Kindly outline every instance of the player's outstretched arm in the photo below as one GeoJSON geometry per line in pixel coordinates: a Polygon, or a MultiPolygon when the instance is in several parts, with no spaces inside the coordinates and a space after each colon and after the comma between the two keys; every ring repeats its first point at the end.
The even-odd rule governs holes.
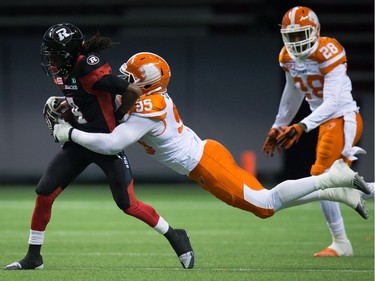
{"type": "Polygon", "coordinates": [[[151,130],[158,121],[148,118],[133,116],[131,116],[126,122],[119,125],[109,134],[101,133],[89,133],[73,128],[72,130],[68,129],[67,124],[56,124],[54,128],[54,137],[60,141],[72,141],[94,152],[107,155],[114,155],[122,151],[132,144],[137,142],[144,135],[151,130]]]}

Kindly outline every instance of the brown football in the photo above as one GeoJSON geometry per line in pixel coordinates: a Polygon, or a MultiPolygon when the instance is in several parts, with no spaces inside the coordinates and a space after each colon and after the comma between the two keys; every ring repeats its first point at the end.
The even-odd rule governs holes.
{"type": "Polygon", "coordinates": [[[74,116],[71,110],[72,109],[68,102],[66,101],[62,101],[64,102],[61,102],[57,110],[63,119],[67,122],[72,123],[74,120],[74,116]]]}

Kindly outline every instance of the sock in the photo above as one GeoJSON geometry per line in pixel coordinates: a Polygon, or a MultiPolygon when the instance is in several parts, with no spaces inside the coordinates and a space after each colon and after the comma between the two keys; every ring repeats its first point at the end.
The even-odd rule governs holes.
{"type": "Polygon", "coordinates": [[[281,208],[278,209],[278,210],[292,207],[296,206],[301,205],[315,201],[320,201],[321,199],[321,194],[322,190],[317,190],[295,200],[283,203],[281,208]]]}
{"type": "Polygon", "coordinates": [[[334,250],[341,256],[349,256],[353,255],[353,250],[350,242],[346,234],[344,224],[342,217],[340,219],[335,222],[331,223],[327,223],[327,225],[331,233],[332,237],[332,242],[328,247],[334,250]]]}
{"type": "Polygon", "coordinates": [[[40,231],[44,231],[51,218],[52,204],[53,206],[54,201],[57,197],[62,191],[62,190],[59,186],[54,192],[49,195],[46,195],[38,194],[36,200],[31,222],[31,229],[40,231]]]}
{"type": "Polygon", "coordinates": [[[27,256],[35,257],[40,256],[41,247],[44,241],[44,239],[45,231],[38,231],[30,229],[29,240],[29,247],[28,249],[27,256]]]}
{"type": "Polygon", "coordinates": [[[327,225],[331,233],[333,240],[334,241],[338,242],[342,242],[348,240],[345,230],[343,218],[342,217],[340,208],[339,203],[335,202],[327,201],[321,201],[321,206],[325,217],[327,222],[327,225]]]}
{"type": "Polygon", "coordinates": [[[29,244],[36,245],[42,245],[44,241],[44,239],[45,231],[39,231],[30,229],[29,240],[29,244]]]}
{"type": "Polygon", "coordinates": [[[330,173],[329,175],[326,171],[325,173],[315,176],[318,180],[319,183],[318,186],[320,189],[324,190],[324,189],[332,187],[331,178],[330,173]]]}
{"type": "Polygon", "coordinates": [[[169,227],[168,221],[167,223],[160,215],[159,220],[157,224],[154,228],[157,232],[164,235],[168,231],[169,227]]]}
{"type": "Polygon", "coordinates": [[[296,180],[288,180],[283,182],[279,184],[273,188],[273,192],[276,192],[279,198],[279,204],[275,204],[275,211],[285,208],[289,206],[293,206],[296,202],[299,199],[317,190],[318,190],[317,185],[317,181],[315,176],[310,176],[312,177],[308,177],[296,180]]]}

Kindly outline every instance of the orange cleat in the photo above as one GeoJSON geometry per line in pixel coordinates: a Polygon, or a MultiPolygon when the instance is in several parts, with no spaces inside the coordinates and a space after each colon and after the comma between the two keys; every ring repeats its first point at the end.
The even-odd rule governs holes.
{"type": "Polygon", "coordinates": [[[339,254],[334,250],[330,248],[326,248],[320,252],[314,254],[314,257],[339,257],[339,254]]]}

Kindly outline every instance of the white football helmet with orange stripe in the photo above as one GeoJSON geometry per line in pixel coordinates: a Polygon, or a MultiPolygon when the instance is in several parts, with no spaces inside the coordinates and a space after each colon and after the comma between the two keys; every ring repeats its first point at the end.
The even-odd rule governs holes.
{"type": "Polygon", "coordinates": [[[124,75],[119,75],[129,82],[133,83],[139,87],[144,95],[149,95],[153,93],[162,93],[167,91],[167,87],[171,74],[169,66],[167,62],[161,57],[155,54],[148,52],[142,52],[134,55],[125,63],[121,66],[119,70],[124,75]]]}
{"type": "Polygon", "coordinates": [[[310,51],[318,42],[320,30],[320,24],[317,16],[310,8],[298,6],[289,10],[284,16],[282,20],[281,29],[282,38],[285,45],[289,53],[297,57],[302,57],[308,55],[310,51]]]}

